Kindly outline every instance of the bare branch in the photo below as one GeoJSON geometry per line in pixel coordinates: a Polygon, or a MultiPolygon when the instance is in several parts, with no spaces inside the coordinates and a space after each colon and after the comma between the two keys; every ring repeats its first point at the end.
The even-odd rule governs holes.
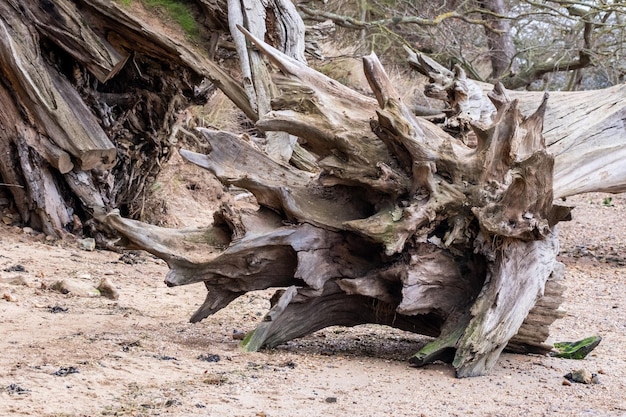
{"type": "Polygon", "coordinates": [[[414,24],[422,26],[436,26],[449,19],[457,19],[462,20],[468,23],[485,26],[492,30],[488,22],[481,19],[474,19],[469,17],[468,14],[462,14],[455,11],[451,11],[443,13],[431,19],[414,16],[395,17],[370,21],[364,21],[351,17],[302,6],[298,7],[303,13],[307,19],[322,21],[330,19],[336,24],[343,27],[353,29],[361,29],[393,25],[414,24]]]}

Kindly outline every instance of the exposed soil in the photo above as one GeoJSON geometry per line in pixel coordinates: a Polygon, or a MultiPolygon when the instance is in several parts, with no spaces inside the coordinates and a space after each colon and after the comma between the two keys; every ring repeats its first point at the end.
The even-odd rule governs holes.
{"type": "MultiPolygon", "coordinates": [[[[603,336],[603,341],[584,361],[566,360],[544,356],[504,354],[489,376],[457,380],[450,364],[435,364],[419,369],[409,367],[406,359],[430,339],[373,325],[350,328],[330,328],[271,350],[254,353],[242,353],[235,335],[253,329],[269,307],[270,291],[248,294],[199,324],[189,324],[188,319],[206,296],[203,284],[169,289],[162,283],[168,266],[145,252],[86,251],[79,248],[78,241],[55,241],[14,225],[0,225],[0,416],[312,416],[316,415],[395,416],[549,416],[626,416],[626,225],[626,195],[594,194],[574,197],[567,202],[576,205],[573,221],[561,225],[562,247],[560,259],[567,267],[566,317],[553,324],[551,342],[576,340],[593,335],[603,336]],[[120,293],[118,300],[63,294],[51,288],[61,279],[96,286],[106,277],[120,293]],[[598,374],[599,384],[564,383],[564,374],[582,368],[598,374]]],[[[196,170],[183,168],[179,159],[172,159],[170,176],[160,182],[167,202],[161,214],[170,213],[168,223],[180,226],[209,222],[211,204],[233,197],[196,170]]]]}

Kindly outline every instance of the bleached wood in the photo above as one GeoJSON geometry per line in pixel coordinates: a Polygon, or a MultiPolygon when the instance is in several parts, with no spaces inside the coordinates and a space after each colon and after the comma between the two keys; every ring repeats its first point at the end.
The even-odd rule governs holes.
{"type": "MultiPolygon", "coordinates": [[[[456,363],[459,377],[487,373],[532,308],[554,266],[557,251],[552,227],[558,219],[552,206],[552,159],[545,151],[545,141],[541,135],[546,99],[532,115],[524,118],[517,103],[503,95],[493,99],[497,109],[492,125],[475,126],[477,146],[471,148],[427,121],[416,118],[402,102],[375,55],[365,58],[366,74],[378,101],[377,120],[369,122],[376,137],[359,141],[323,130],[337,119],[357,126],[367,123],[357,114],[351,122],[348,103],[329,109],[317,106],[320,100],[332,100],[339,90],[357,100],[361,98],[244,32],[281,70],[284,78],[277,78],[284,92],[274,104],[275,111],[258,122],[260,126],[300,130],[310,148],[320,155],[331,155],[333,149],[346,150],[333,166],[321,159],[319,173],[309,173],[273,161],[244,136],[199,129],[212,146],[206,155],[181,150],[182,157],[213,172],[223,183],[249,189],[260,204],[291,224],[262,229],[246,227],[214,259],[190,264],[164,252],[169,244],[168,232],[154,230],[156,241],[144,241],[140,225],[129,227],[117,217],[107,216],[109,225],[168,261],[171,269],[165,281],[170,285],[182,285],[203,281],[210,293],[192,320],[201,320],[246,291],[273,286],[296,287],[277,295],[273,309],[245,343],[248,349],[272,346],[329,325],[353,325],[365,322],[376,322],[440,337],[415,363],[422,364],[457,348],[456,363]],[[362,180],[354,175],[367,152],[375,152],[387,162],[376,167],[376,179],[362,180]],[[355,185],[368,187],[368,193],[353,193],[355,185]],[[395,186],[380,187],[384,181],[394,182],[395,186]],[[348,169],[351,160],[355,169],[348,169]]],[[[526,341],[530,349],[541,350],[544,338],[526,341]]],[[[540,317],[548,312],[537,311],[529,325],[549,322],[540,317]]]]}
{"type": "MultiPolygon", "coordinates": [[[[617,193],[626,191],[626,166],[623,162],[626,157],[626,83],[603,89],[573,92],[550,92],[549,99],[545,112],[543,133],[548,150],[555,158],[553,192],[555,199],[589,192],[602,192],[617,193]]],[[[451,107],[456,107],[455,114],[467,117],[470,121],[483,123],[486,119],[495,115],[495,108],[488,103],[487,97],[495,86],[466,79],[462,88],[452,72],[441,66],[423,54],[407,49],[409,63],[417,70],[432,79],[426,93],[450,102],[451,107]],[[458,94],[464,90],[472,93],[458,94]]],[[[519,101],[519,109],[526,114],[530,114],[539,106],[544,96],[543,92],[511,91],[498,86],[499,94],[519,101]]]]}
{"type": "MultiPolygon", "coordinates": [[[[605,89],[575,92],[551,92],[545,118],[544,133],[549,151],[555,156],[554,179],[554,194],[556,198],[591,192],[602,192],[617,193],[626,191],[626,122],[626,83],[605,89]]],[[[538,94],[522,94],[510,91],[511,98],[519,98],[522,110],[534,106],[539,99],[538,94]]]]}
{"type": "Polygon", "coordinates": [[[325,191],[314,181],[314,174],[296,170],[289,166],[278,163],[248,143],[231,134],[204,129],[199,129],[212,145],[212,153],[204,155],[182,150],[181,154],[185,159],[211,171],[223,182],[247,189],[253,193],[260,204],[285,215],[287,219],[306,219],[310,223],[335,229],[344,229],[344,222],[362,217],[364,208],[362,200],[357,198],[349,198],[340,191],[332,189],[325,191]]]}
{"type": "Polygon", "coordinates": [[[109,168],[114,164],[116,153],[115,147],[100,127],[96,120],[67,80],[57,75],[56,71],[49,69],[39,53],[38,36],[21,18],[21,12],[15,5],[3,0],[0,4],[0,56],[3,62],[3,69],[13,89],[28,111],[30,118],[41,127],[54,143],[77,159],[81,169],[109,168]]]}
{"type": "MultiPolygon", "coordinates": [[[[288,1],[276,0],[253,1],[249,0],[228,0],[230,31],[239,54],[244,86],[252,107],[256,109],[258,116],[262,117],[271,110],[270,101],[279,94],[271,78],[269,69],[266,65],[259,51],[248,47],[245,37],[239,28],[244,27],[257,37],[265,39],[275,43],[283,52],[297,60],[304,62],[304,24],[293,4],[288,1]]],[[[266,153],[273,159],[279,162],[288,163],[292,156],[298,138],[282,131],[271,131],[266,133],[267,143],[265,147],[266,153]]]]}
{"type": "Polygon", "coordinates": [[[323,171],[325,184],[363,184],[374,189],[398,194],[408,186],[409,181],[405,174],[399,171],[396,162],[382,142],[375,137],[370,128],[368,115],[375,111],[376,103],[373,99],[357,92],[314,70],[261,41],[244,29],[241,29],[247,38],[266,54],[269,59],[281,70],[282,74],[273,79],[281,91],[281,95],[273,100],[273,110],[257,122],[257,127],[264,131],[284,131],[303,139],[308,150],[318,156],[318,165],[323,171]]]}
{"type": "Polygon", "coordinates": [[[464,377],[482,375],[492,368],[509,341],[517,332],[537,300],[543,295],[545,283],[554,269],[558,247],[558,236],[554,234],[544,239],[529,242],[515,239],[505,239],[496,243],[494,264],[487,276],[486,282],[480,295],[470,310],[472,318],[456,346],[457,350],[453,364],[457,370],[457,377],[464,377]]]}
{"type": "MultiPolygon", "coordinates": [[[[252,109],[258,114],[259,112],[252,72],[250,57],[246,43],[245,36],[236,27],[243,26],[245,17],[242,5],[241,0],[228,0],[228,20],[231,35],[237,51],[240,58],[239,59],[242,76],[242,83],[252,109]]],[[[265,15],[255,17],[258,19],[264,20],[265,15]]],[[[258,2],[261,7],[263,2],[258,2]]],[[[263,7],[260,8],[264,11],[263,7]]]]}

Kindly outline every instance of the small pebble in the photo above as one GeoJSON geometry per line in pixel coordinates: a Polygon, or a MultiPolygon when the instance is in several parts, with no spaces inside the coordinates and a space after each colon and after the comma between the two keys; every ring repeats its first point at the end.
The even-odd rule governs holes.
{"type": "Polygon", "coordinates": [[[15,264],[17,265],[13,265],[4,269],[2,269],[6,272],[28,272],[23,265],[19,264],[15,264]]]}
{"type": "Polygon", "coordinates": [[[88,251],[93,251],[95,248],[95,239],[91,238],[86,238],[78,241],[78,247],[83,250],[88,251]]]}
{"type": "Polygon", "coordinates": [[[26,394],[30,392],[30,390],[29,389],[25,389],[20,386],[16,384],[13,383],[8,386],[4,389],[10,394],[26,394]]]}
{"type": "Polygon", "coordinates": [[[54,306],[52,306],[48,307],[48,311],[51,313],[55,314],[60,313],[65,313],[69,311],[69,309],[56,305],[54,306]]]}
{"type": "Polygon", "coordinates": [[[97,288],[97,289],[103,297],[113,300],[117,300],[119,297],[119,293],[113,284],[106,278],[102,278],[97,288]]]}
{"type": "Polygon", "coordinates": [[[69,280],[61,280],[53,283],[48,289],[59,292],[63,294],[70,294],[75,296],[84,297],[97,297],[101,295],[100,291],[89,284],[81,281],[69,280]]]}
{"type": "Polygon", "coordinates": [[[179,400],[173,399],[168,399],[165,404],[165,407],[168,407],[182,405],[182,404],[179,400]]]}
{"type": "Polygon", "coordinates": [[[66,376],[72,374],[79,373],[78,369],[72,366],[68,367],[61,367],[60,369],[53,373],[53,375],[58,376],[66,376]]]}
{"type": "Polygon", "coordinates": [[[7,301],[10,302],[16,302],[19,300],[15,296],[9,293],[3,293],[2,298],[7,301]]]}
{"type": "Polygon", "coordinates": [[[568,381],[586,384],[593,384],[600,383],[596,375],[585,369],[581,369],[579,370],[573,371],[569,373],[564,376],[568,381]]]}
{"type": "Polygon", "coordinates": [[[245,332],[237,330],[233,330],[232,337],[232,339],[237,340],[243,340],[245,337],[245,332]]]}
{"type": "Polygon", "coordinates": [[[202,354],[198,356],[197,359],[202,360],[208,362],[218,362],[222,359],[221,358],[219,355],[215,354],[202,354]]]}

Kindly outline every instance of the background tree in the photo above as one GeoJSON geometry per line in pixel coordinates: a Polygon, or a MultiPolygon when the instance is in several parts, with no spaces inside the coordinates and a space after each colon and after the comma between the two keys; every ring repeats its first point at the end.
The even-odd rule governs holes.
{"type": "Polygon", "coordinates": [[[433,58],[449,66],[458,62],[473,78],[481,80],[498,79],[508,88],[555,89],[579,89],[584,81],[584,88],[600,88],[622,82],[626,69],[624,63],[624,30],[626,22],[626,6],[620,2],[532,1],[527,0],[511,1],[497,0],[437,3],[416,1],[389,1],[367,2],[367,13],[363,13],[363,7],[360,2],[346,0],[338,2],[300,2],[300,8],[308,20],[330,19],[338,25],[349,30],[358,29],[358,36],[353,35],[352,40],[362,42],[361,51],[370,49],[389,57],[388,49],[392,51],[405,41],[411,47],[430,54],[433,58]]]}

